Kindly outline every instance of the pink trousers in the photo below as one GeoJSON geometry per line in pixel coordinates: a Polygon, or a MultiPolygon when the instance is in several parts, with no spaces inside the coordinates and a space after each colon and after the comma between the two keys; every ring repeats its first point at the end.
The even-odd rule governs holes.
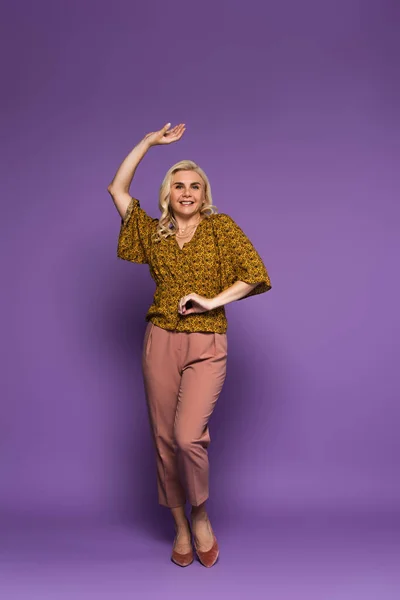
{"type": "Polygon", "coordinates": [[[192,333],[166,330],[155,325],[149,321],[145,332],[142,355],[142,368],[146,400],[151,430],[155,448],[158,496],[159,504],[172,508],[185,504],[187,499],[193,507],[205,502],[209,495],[209,465],[207,449],[211,441],[208,423],[224,383],[226,374],[227,352],[227,334],[198,332],[192,333]]]}

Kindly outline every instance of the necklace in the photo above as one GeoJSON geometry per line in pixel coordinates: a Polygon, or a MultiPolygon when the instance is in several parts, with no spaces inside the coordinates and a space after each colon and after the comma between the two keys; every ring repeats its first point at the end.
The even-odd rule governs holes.
{"type": "MultiPolygon", "coordinates": [[[[184,233],[185,229],[189,229],[190,230],[198,226],[198,225],[201,221],[201,218],[195,225],[189,226],[185,228],[181,228],[180,231],[184,233]]],[[[180,238],[184,238],[189,236],[190,234],[191,236],[192,231],[189,231],[189,233],[181,235],[182,234],[175,233],[176,237],[180,238]]]]}
{"type": "Polygon", "coordinates": [[[195,232],[190,231],[189,233],[182,235],[176,233],[175,236],[175,237],[179,239],[183,239],[188,237],[194,233],[195,232]]]}

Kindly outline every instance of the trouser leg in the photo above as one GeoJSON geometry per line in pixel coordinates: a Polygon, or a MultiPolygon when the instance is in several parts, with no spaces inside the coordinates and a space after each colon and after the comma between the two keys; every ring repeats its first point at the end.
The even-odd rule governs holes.
{"type": "Polygon", "coordinates": [[[179,389],[181,381],[179,345],[180,341],[177,332],[165,330],[156,326],[149,321],[145,332],[142,355],[142,368],[146,400],[156,459],[158,499],[160,504],[171,508],[186,504],[186,494],[179,475],[179,467],[176,455],[176,446],[174,438],[174,425],[179,389]]]}
{"type": "Polygon", "coordinates": [[[209,471],[208,448],[211,440],[208,423],[222,389],[226,375],[227,351],[227,334],[195,332],[186,334],[182,332],[183,340],[181,351],[182,357],[182,373],[176,410],[174,433],[178,451],[178,459],[181,471],[184,475],[185,485],[190,504],[197,506],[204,502],[209,496],[209,471]]]}

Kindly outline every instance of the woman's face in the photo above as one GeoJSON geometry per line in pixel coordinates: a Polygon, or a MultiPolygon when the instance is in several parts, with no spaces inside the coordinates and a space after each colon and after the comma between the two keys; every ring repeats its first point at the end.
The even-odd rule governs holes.
{"type": "Polygon", "coordinates": [[[205,187],[204,182],[200,175],[194,171],[186,171],[182,170],[175,173],[172,177],[170,192],[170,204],[173,214],[187,218],[194,215],[200,210],[205,198],[205,187]]]}

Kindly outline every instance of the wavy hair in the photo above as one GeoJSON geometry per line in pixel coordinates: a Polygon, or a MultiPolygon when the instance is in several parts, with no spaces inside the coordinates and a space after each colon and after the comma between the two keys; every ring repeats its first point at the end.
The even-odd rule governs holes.
{"type": "Polygon", "coordinates": [[[204,194],[205,199],[200,210],[200,215],[210,215],[218,212],[217,207],[212,204],[212,198],[210,182],[204,171],[194,161],[188,160],[182,160],[171,167],[167,172],[160,187],[159,194],[159,207],[161,214],[154,237],[154,241],[159,241],[166,239],[170,236],[175,234],[178,230],[178,224],[170,207],[170,193],[172,178],[175,173],[179,171],[194,171],[200,175],[204,182],[205,186],[204,194]]]}

